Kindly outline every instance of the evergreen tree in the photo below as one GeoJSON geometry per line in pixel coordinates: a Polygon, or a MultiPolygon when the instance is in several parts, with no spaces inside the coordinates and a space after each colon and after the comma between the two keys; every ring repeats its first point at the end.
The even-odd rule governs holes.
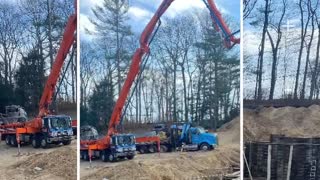
{"type": "Polygon", "coordinates": [[[119,94],[121,89],[121,85],[123,81],[122,73],[125,71],[131,56],[129,54],[130,44],[130,39],[129,37],[133,35],[130,27],[126,22],[128,18],[127,13],[128,13],[129,5],[128,0],[104,0],[102,6],[99,5],[92,9],[94,16],[95,17],[89,20],[95,25],[95,33],[99,38],[99,43],[101,47],[105,50],[105,57],[109,65],[114,65],[116,70],[116,74],[117,80],[115,84],[117,87],[117,93],[119,94]]]}
{"type": "Polygon", "coordinates": [[[23,57],[18,70],[16,73],[15,77],[17,86],[16,92],[18,100],[19,100],[19,104],[26,108],[26,110],[34,111],[38,109],[38,104],[40,100],[45,82],[44,69],[43,65],[42,67],[41,65],[43,60],[41,56],[34,50],[33,50],[25,57],[23,57]]]}
{"type": "Polygon", "coordinates": [[[106,78],[104,78],[100,83],[96,85],[90,98],[89,99],[89,112],[87,111],[89,117],[91,117],[87,119],[87,124],[94,126],[99,130],[103,130],[107,129],[107,125],[111,116],[111,114],[113,110],[114,103],[113,96],[113,89],[112,84],[110,79],[106,78]]]}
{"type": "Polygon", "coordinates": [[[232,109],[230,94],[235,88],[239,88],[239,59],[229,55],[228,50],[224,47],[220,35],[210,26],[207,27],[203,27],[204,38],[198,43],[196,43],[196,47],[200,48],[201,55],[198,62],[203,68],[202,74],[203,80],[201,88],[202,90],[202,104],[200,112],[201,112],[207,116],[200,118],[203,120],[209,120],[209,122],[204,122],[203,125],[216,129],[225,121],[223,120],[229,119],[230,113],[232,109]]]}

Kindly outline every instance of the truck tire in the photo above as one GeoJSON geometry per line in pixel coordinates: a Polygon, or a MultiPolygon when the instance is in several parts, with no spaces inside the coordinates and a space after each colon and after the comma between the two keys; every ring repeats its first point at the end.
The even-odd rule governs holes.
{"type": "Polygon", "coordinates": [[[108,160],[107,155],[105,151],[102,151],[101,153],[101,157],[100,157],[103,162],[107,162],[108,160]]]}
{"type": "Polygon", "coordinates": [[[10,141],[11,146],[12,146],[16,147],[18,144],[16,138],[17,137],[13,135],[13,137],[12,135],[10,139],[11,143],[10,141]]]}
{"type": "Polygon", "coordinates": [[[40,146],[40,142],[38,137],[36,136],[35,135],[32,139],[31,145],[32,143],[33,148],[39,148],[40,146]]]}
{"type": "Polygon", "coordinates": [[[41,140],[40,145],[41,143],[41,147],[45,149],[46,147],[47,149],[48,145],[47,138],[46,137],[42,137],[41,140]]]}
{"type": "Polygon", "coordinates": [[[148,149],[144,146],[141,146],[139,149],[139,153],[141,154],[145,154],[146,153],[146,149],[148,149]]]}
{"type": "Polygon", "coordinates": [[[134,155],[129,155],[131,156],[127,156],[127,160],[128,159],[130,160],[134,158],[134,155]]]}
{"type": "Polygon", "coordinates": [[[160,145],[160,151],[161,153],[168,152],[168,147],[164,145],[160,145]]]}
{"type": "Polygon", "coordinates": [[[210,150],[210,147],[208,143],[202,143],[200,146],[200,150],[206,151],[210,150]]]}
{"type": "Polygon", "coordinates": [[[7,135],[5,140],[7,145],[11,145],[11,140],[10,135],[7,135]]]}
{"type": "Polygon", "coordinates": [[[83,159],[83,153],[84,152],[80,151],[80,159],[83,159]]]}
{"type": "Polygon", "coordinates": [[[83,153],[83,160],[88,161],[89,161],[89,155],[87,151],[86,151],[84,152],[83,153]]]}
{"type": "Polygon", "coordinates": [[[149,145],[148,151],[151,153],[155,153],[157,151],[157,147],[155,145],[151,145],[150,147],[149,145]]]}
{"type": "Polygon", "coordinates": [[[61,142],[64,144],[62,145],[70,145],[71,144],[71,140],[69,140],[61,142]]]}
{"type": "Polygon", "coordinates": [[[107,158],[108,156],[108,161],[111,162],[115,162],[117,159],[114,155],[113,153],[108,153],[107,158]]]}

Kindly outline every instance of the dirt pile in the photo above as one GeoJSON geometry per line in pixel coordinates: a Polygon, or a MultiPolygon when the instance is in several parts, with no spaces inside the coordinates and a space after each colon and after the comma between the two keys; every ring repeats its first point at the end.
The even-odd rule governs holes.
{"type": "Polygon", "coordinates": [[[219,145],[232,144],[240,144],[240,117],[236,117],[231,121],[225,124],[218,129],[218,131],[219,145]]]}
{"type": "Polygon", "coordinates": [[[80,179],[90,180],[107,178],[111,180],[115,179],[119,180],[124,179],[152,179],[157,180],[186,179],[190,179],[193,177],[216,175],[229,172],[231,166],[239,166],[239,148],[235,146],[226,147],[220,148],[213,151],[205,152],[197,151],[199,152],[167,153],[161,154],[160,157],[156,154],[149,154],[147,159],[142,156],[136,158],[135,160],[120,162],[113,166],[97,168],[95,172],[94,169],[88,169],[91,173],[84,176],[80,179]]]}
{"type": "Polygon", "coordinates": [[[273,107],[267,108],[263,108],[258,110],[254,110],[244,109],[244,141],[269,141],[270,137],[270,134],[280,134],[288,136],[301,137],[312,137],[319,136],[320,132],[319,125],[320,127],[320,106],[314,105],[307,108],[303,107],[297,108],[292,107],[274,108],[273,107]]]}
{"type": "Polygon", "coordinates": [[[69,147],[64,147],[48,153],[41,153],[32,155],[25,160],[17,163],[8,168],[12,168],[18,169],[28,176],[39,175],[39,176],[47,174],[52,174],[60,178],[68,180],[74,180],[76,176],[76,172],[77,152],[75,148],[69,147]]]}

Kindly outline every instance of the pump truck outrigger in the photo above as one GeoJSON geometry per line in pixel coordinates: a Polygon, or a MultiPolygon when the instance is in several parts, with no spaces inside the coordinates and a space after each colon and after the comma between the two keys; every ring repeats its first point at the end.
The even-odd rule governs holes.
{"type": "Polygon", "coordinates": [[[20,154],[20,144],[27,144],[31,143],[34,148],[42,147],[45,148],[50,144],[58,144],[62,143],[66,145],[70,144],[73,133],[71,123],[71,117],[64,115],[55,115],[51,112],[49,107],[55,95],[55,91],[58,80],[64,63],[71,48],[75,41],[75,36],[77,24],[76,8],[75,13],[70,16],[66,25],[61,43],[58,52],[44,88],[41,99],[39,105],[39,112],[37,116],[33,119],[29,121],[12,123],[1,125],[0,128],[1,139],[6,141],[6,144],[14,146],[18,146],[20,154]]]}
{"type": "MultiPolygon", "coordinates": [[[[140,38],[140,46],[134,53],[127,77],[121,90],[117,101],[114,107],[109,123],[107,134],[102,138],[95,140],[80,140],[81,153],[80,157],[86,160],[91,160],[92,157],[100,157],[102,161],[115,161],[119,158],[126,158],[130,159],[134,158],[136,149],[134,135],[128,134],[119,134],[117,131],[117,127],[121,122],[126,110],[126,107],[122,113],[122,111],[127,99],[131,88],[134,82],[139,80],[150,53],[150,45],[157,31],[156,26],[161,24],[160,18],[169,7],[174,0],[164,0],[150,21],[146,26],[140,38]],[[131,139],[127,141],[121,141],[118,139],[131,139]]],[[[203,0],[210,13],[216,31],[221,32],[226,48],[231,48],[236,44],[240,44],[240,39],[234,37],[234,33],[232,33],[224,21],[213,0],[203,0]]],[[[152,138],[151,137],[139,138],[143,141],[153,141],[157,142],[159,151],[160,138],[156,136],[152,138]]],[[[134,91],[136,86],[135,84],[133,91],[134,91]]],[[[127,100],[130,101],[131,97],[127,100]]]]}

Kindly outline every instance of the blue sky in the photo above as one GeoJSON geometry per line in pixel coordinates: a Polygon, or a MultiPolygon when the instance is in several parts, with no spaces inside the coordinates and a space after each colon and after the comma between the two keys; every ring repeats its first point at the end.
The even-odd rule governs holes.
{"type": "MultiPolygon", "coordinates": [[[[129,0],[130,8],[128,14],[129,18],[129,22],[132,27],[133,31],[137,33],[141,32],[144,27],[152,16],[160,4],[161,4],[162,0],[129,0]]],[[[202,9],[208,11],[205,6],[202,0],[175,0],[171,5],[168,10],[163,17],[173,17],[180,14],[185,13],[193,9],[202,9]]],[[[84,34],[84,28],[88,28],[90,30],[94,30],[94,26],[90,23],[89,18],[93,18],[93,15],[91,11],[92,7],[103,2],[103,0],[98,0],[94,1],[90,0],[80,0],[80,33],[82,38],[87,39],[89,35],[84,34]]],[[[231,17],[233,21],[240,22],[240,0],[227,0],[229,1],[221,0],[214,0],[221,13],[231,17]]]]}

